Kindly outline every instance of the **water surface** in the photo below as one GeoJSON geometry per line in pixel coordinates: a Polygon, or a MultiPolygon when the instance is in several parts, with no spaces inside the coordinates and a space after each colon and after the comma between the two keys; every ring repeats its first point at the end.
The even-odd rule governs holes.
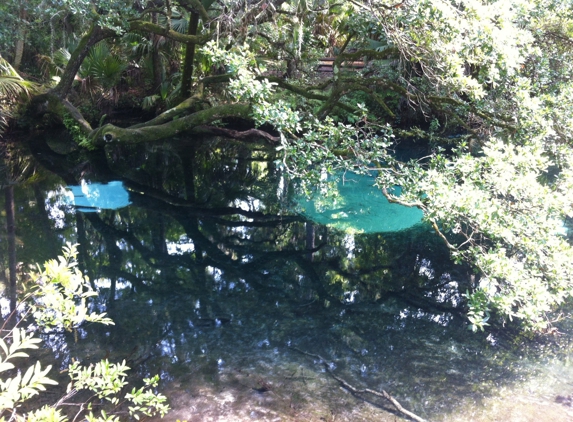
{"type": "Polygon", "coordinates": [[[359,389],[386,390],[410,410],[430,420],[521,420],[572,420],[569,406],[555,402],[556,396],[573,394],[569,318],[560,323],[558,333],[542,341],[519,338],[496,331],[472,334],[462,314],[460,295],[471,280],[471,270],[451,264],[447,249],[426,225],[405,225],[399,230],[377,230],[321,225],[296,212],[300,197],[299,188],[278,169],[272,150],[259,146],[229,143],[212,137],[133,147],[111,147],[103,153],[68,150],[67,156],[57,153],[40,139],[32,143],[27,158],[38,164],[35,179],[16,187],[19,262],[22,268],[54,256],[65,242],[79,242],[79,265],[101,294],[94,308],[108,312],[117,324],[112,327],[90,325],[80,329],[78,342],[58,334],[44,338],[55,353],[55,364],[64,370],[73,358],[88,363],[104,357],[119,361],[126,358],[137,377],[160,373],[160,390],[168,396],[173,409],[166,420],[211,421],[393,421],[402,418],[388,402],[367,394],[352,395],[333,378],[326,368],[359,389]],[[67,186],[95,185],[110,186],[121,182],[131,204],[120,208],[94,206],[97,212],[83,212],[65,199],[67,186]]]}

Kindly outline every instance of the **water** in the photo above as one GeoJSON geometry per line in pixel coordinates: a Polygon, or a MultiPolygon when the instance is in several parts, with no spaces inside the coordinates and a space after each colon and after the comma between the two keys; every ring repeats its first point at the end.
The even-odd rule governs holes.
{"type": "Polygon", "coordinates": [[[32,181],[17,185],[18,258],[22,268],[56,255],[65,241],[80,242],[80,266],[101,293],[95,307],[110,314],[117,324],[112,327],[92,325],[81,328],[78,343],[63,335],[46,336],[56,366],[64,370],[73,358],[88,363],[106,357],[116,361],[126,359],[137,377],[161,374],[160,390],[169,397],[172,410],[166,420],[213,421],[395,421],[401,417],[389,402],[368,394],[352,395],[329,374],[328,369],[354,387],[388,391],[406,408],[432,421],[572,420],[571,408],[554,400],[572,394],[570,319],[564,319],[554,336],[541,340],[517,338],[498,332],[471,334],[458,306],[471,275],[467,268],[452,265],[446,249],[427,227],[417,224],[399,231],[367,233],[315,224],[296,213],[298,188],[276,168],[271,150],[209,139],[107,150],[105,154],[68,151],[67,158],[53,152],[38,139],[31,147],[32,159],[51,171],[39,167],[32,181]],[[123,183],[132,205],[83,213],[66,200],[66,185],[123,183]]]}
{"type": "Polygon", "coordinates": [[[69,204],[73,204],[78,211],[87,212],[97,212],[105,209],[109,209],[113,210],[122,208],[129,205],[129,193],[124,187],[121,181],[113,181],[105,184],[93,183],[87,183],[83,178],[81,184],[76,186],[72,185],[67,187],[66,197],[69,204]]]}
{"type": "MultiPolygon", "coordinates": [[[[347,172],[339,172],[334,175],[328,176],[324,182],[324,186],[316,188],[309,197],[305,192],[300,192],[296,199],[296,205],[295,209],[314,222],[351,233],[385,233],[408,229],[422,222],[423,212],[417,208],[410,208],[388,201],[379,189],[374,186],[375,180],[374,175],[366,175],[347,172]]],[[[395,187],[389,192],[399,196],[401,191],[400,187],[395,187]]]]}

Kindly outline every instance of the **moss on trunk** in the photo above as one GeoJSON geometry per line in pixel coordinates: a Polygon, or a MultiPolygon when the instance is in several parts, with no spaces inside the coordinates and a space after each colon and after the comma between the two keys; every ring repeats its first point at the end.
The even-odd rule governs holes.
{"type": "Polygon", "coordinates": [[[202,110],[187,116],[159,125],[153,125],[141,127],[129,128],[121,128],[108,124],[91,132],[89,136],[89,143],[93,146],[102,146],[108,143],[118,142],[125,143],[135,143],[150,142],[175,136],[182,133],[187,132],[198,126],[208,124],[220,119],[228,117],[233,117],[248,118],[250,113],[250,105],[242,103],[235,103],[216,106],[206,110],[202,110]]]}
{"type": "MultiPolygon", "coordinates": [[[[185,54],[181,84],[181,97],[186,98],[190,96],[194,65],[194,61],[196,45],[195,43],[190,42],[185,45],[185,54]]],[[[199,15],[193,12],[189,18],[188,31],[187,35],[193,36],[197,35],[199,19],[199,15]]]]}
{"type": "Polygon", "coordinates": [[[201,88],[197,93],[191,97],[183,101],[176,106],[169,109],[149,121],[131,126],[130,129],[137,129],[145,127],[161,125],[167,123],[184,115],[197,111],[203,101],[203,92],[201,88]]]}

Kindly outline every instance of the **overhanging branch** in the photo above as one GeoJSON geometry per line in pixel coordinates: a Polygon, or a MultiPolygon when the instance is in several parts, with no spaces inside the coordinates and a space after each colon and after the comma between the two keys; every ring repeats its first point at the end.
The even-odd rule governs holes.
{"type": "Polygon", "coordinates": [[[175,41],[186,44],[189,43],[200,45],[206,44],[211,38],[212,34],[210,33],[202,35],[191,35],[183,34],[150,22],[139,20],[133,20],[129,22],[131,32],[132,31],[143,31],[160,35],[175,41]]]}
{"type": "Polygon", "coordinates": [[[243,103],[236,103],[232,104],[224,104],[196,112],[190,115],[173,120],[164,124],[134,128],[122,128],[109,124],[93,131],[89,136],[90,143],[94,146],[102,146],[108,143],[118,142],[121,143],[138,143],[155,141],[172,137],[182,133],[190,131],[198,126],[207,124],[226,117],[237,117],[248,118],[250,113],[250,105],[243,103]]]}
{"type": "Polygon", "coordinates": [[[237,140],[245,141],[263,139],[274,145],[280,143],[280,137],[274,136],[267,132],[262,130],[253,128],[244,131],[240,131],[226,128],[214,126],[202,125],[193,129],[193,133],[228,137],[237,140]]]}

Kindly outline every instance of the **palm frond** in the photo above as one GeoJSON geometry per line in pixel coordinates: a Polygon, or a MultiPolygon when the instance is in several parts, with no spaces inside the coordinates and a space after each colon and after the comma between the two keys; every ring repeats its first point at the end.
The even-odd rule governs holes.
{"type": "Polygon", "coordinates": [[[12,115],[9,110],[4,108],[0,104],[0,138],[2,137],[2,133],[5,131],[8,126],[8,122],[12,115]]]}
{"type": "Polygon", "coordinates": [[[10,64],[10,63],[0,56],[0,137],[6,128],[9,120],[12,116],[13,109],[19,98],[25,95],[28,96],[30,93],[38,90],[38,85],[32,82],[23,79],[10,64]]]}
{"type": "Polygon", "coordinates": [[[107,90],[112,88],[119,83],[122,74],[127,67],[126,63],[116,56],[112,55],[107,44],[100,42],[91,49],[89,54],[84,61],[80,73],[84,79],[89,78],[107,90]]]}
{"type": "Polygon", "coordinates": [[[138,59],[150,53],[152,46],[150,40],[140,34],[136,33],[126,33],[122,38],[122,42],[127,46],[132,56],[138,59]]]}
{"type": "Polygon", "coordinates": [[[148,96],[143,98],[142,104],[142,108],[145,110],[150,110],[155,107],[155,106],[159,101],[161,99],[159,95],[155,94],[154,95],[148,96]]]}
{"type": "Polygon", "coordinates": [[[172,19],[171,23],[172,27],[173,30],[179,33],[181,33],[186,34],[188,29],[188,20],[183,17],[176,19],[172,19]]]}
{"type": "Polygon", "coordinates": [[[65,67],[69,61],[69,60],[71,56],[71,52],[67,49],[63,47],[54,52],[54,54],[53,61],[55,65],[62,67],[65,67]]]}
{"type": "Polygon", "coordinates": [[[28,88],[27,88],[24,80],[11,76],[0,76],[0,98],[13,98],[17,97],[23,93],[28,94],[28,88]]]}
{"type": "Polygon", "coordinates": [[[10,63],[0,56],[0,100],[9,101],[13,101],[18,97],[22,95],[28,95],[33,91],[37,89],[37,84],[23,79],[10,64],[10,63]]]}

